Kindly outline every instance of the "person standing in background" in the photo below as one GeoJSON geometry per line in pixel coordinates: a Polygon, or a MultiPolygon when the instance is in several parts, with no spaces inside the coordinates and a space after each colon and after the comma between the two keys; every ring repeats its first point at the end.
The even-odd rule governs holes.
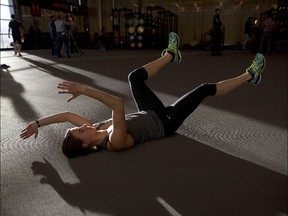
{"type": "Polygon", "coordinates": [[[57,36],[55,22],[55,16],[53,15],[50,16],[49,27],[51,42],[51,53],[52,55],[56,55],[56,40],[57,36]]]}
{"type": "Polygon", "coordinates": [[[262,25],[262,32],[260,46],[260,53],[264,54],[265,52],[265,46],[266,48],[266,55],[270,55],[272,39],[275,31],[276,29],[276,24],[274,20],[273,19],[271,14],[269,14],[265,20],[262,25]]]}
{"type": "Polygon", "coordinates": [[[107,40],[107,33],[105,27],[103,26],[100,33],[99,34],[99,46],[101,51],[105,51],[106,50],[107,40]]]}
{"type": "Polygon", "coordinates": [[[68,37],[68,33],[66,30],[66,26],[69,26],[69,24],[67,21],[63,20],[61,15],[59,14],[55,22],[57,36],[56,49],[56,53],[58,58],[60,58],[62,57],[61,52],[62,54],[62,46],[64,49],[64,56],[68,58],[70,57],[69,52],[68,37]]]}
{"type": "Polygon", "coordinates": [[[29,33],[28,37],[26,41],[28,44],[29,49],[33,49],[37,48],[37,44],[35,44],[35,30],[33,25],[30,25],[29,30],[28,29],[29,33]]]}
{"type": "Polygon", "coordinates": [[[14,14],[12,14],[11,17],[12,20],[9,22],[8,35],[9,39],[10,37],[10,32],[12,32],[13,42],[14,42],[13,45],[15,54],[16,56],[18,52],[18,56],[21,57],[22,42],[22,38],[24,38],[24,33],[22,25],[20,21],[16,20],[16,18],[14,14]]]}
{"type": "Polygon", "coordinates": [[[77,52],[78,53],[77,49],[75,43],[76,45],[76,35],[78,31],[77,25],[76,24],[72,16],[68,16],[68,21],[70,25],[69,33],[68,37],[70,50],[71,53],[77,52]]]}
{"type": "Polygon", "coordinates": [[[250,42],[252,34],[253,18],[251,17],[250,16],[246,22],[245,21],[244,37],[243,46],[243,50],[246,50],[247,48],[247,43],[250,42]]]}
{"type": "Polygon", "coordinates": [[[221,55],[220,51],[221,47],[221,40],[222,36],[221,31],[222,23],[220,19],[220,9],[218,8],[216,9],[215,10],[215,14],[213,18],[213,22],[212,37],[212,43],[213,41],[212,48],[212,54],[213,56],[217,56],[221,55]]]}

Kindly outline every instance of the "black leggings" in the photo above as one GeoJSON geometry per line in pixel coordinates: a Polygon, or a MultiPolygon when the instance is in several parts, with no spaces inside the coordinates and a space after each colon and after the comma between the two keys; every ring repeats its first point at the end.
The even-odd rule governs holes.
{"type": "Polygon", "coordinates": [[[209,84],[207,83],[202,84],[196,88],[189,92],[184,95],[175,102],[169,106],[165,107],[164,105],[151,89],[147,86],[145,82],[148,78],[147,71],[142,67],[135,70],[129,74],[128,78],[131,91],[135,102],[139,111],[151,110],[155,111],[161,120],[164,127],[165,135],[168,136],[172,135],[179,127],[183,122],[198,106],[202,101],[202,100],[208,96],[212,96],[216,94],[216,84],[214,83],[209,84]]]}

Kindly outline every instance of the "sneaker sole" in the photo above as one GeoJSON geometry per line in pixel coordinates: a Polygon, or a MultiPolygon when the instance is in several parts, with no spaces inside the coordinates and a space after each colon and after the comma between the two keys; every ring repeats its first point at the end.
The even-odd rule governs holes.
{"type": "Polygon", "coordinates": [[[264,56],[263,57],[263,65],[258,77],[260,78],[253,84],[255,85],[259,84],[261,80],[262,76],[262,72],[264,71],[266,64],[266,60],[264,56]]]}
{"type": "Polygon", "coordinates": [[[172,34],[175,35],[177,40],[177,48],[179,48],[180,41],[179,36],[175,33],[172,34]]]}
{"type": "Polygon", "coordinates": [[[176,62],[177,64],[181,62],[182,60],[181,52],[179,51],[179,47],[180,41],[179,36],[175,33],[174,33],[176,37],[177,41],[177,56],[179,56],[179,61],[176,62]]]}

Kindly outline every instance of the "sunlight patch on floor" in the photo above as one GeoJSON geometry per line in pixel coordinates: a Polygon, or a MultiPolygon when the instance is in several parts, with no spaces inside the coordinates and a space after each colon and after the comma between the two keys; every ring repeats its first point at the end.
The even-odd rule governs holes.
{"type": "Polygon", "coordinates": [[[183,216],[178,212],[170,205],[163,199],[160,197],[158,197],[156,198],[159,203],[169,212],[171,216],[183,216]]]}

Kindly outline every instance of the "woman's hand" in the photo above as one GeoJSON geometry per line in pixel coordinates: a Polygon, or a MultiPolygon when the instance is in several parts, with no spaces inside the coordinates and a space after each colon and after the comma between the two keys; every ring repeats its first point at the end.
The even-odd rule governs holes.
{"type": "Polygon", "coordinates": [[[69,102],[74,99],[81,95],[83,90],[85,86],[82,85],[78,83],[73,82],[69,82],[65,81],[63,82],[58,84],[57,88],[62,90],[57,92],[60,94],[70,94],[72,95],[68,98],[67,102],[69,102]]]}
{"type": "Polygon", "coordinates": [[[30,136],[34,135],[35,140],[36,139],[38,135],[38,127],[36,123],[37,122],[31,122],[25,129],[21,131],[20,138],[25,139],[29,138],[30,136]]]}

